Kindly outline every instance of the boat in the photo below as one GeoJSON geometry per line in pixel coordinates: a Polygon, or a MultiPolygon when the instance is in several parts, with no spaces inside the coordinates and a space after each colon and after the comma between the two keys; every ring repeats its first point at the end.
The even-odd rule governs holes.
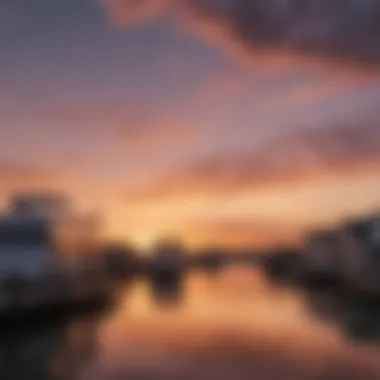
{"type": "Polygon", "coordinates": [[[56,306],[79,304],[98,297],[106,297],[107,289],[107,277],[99,259],[100,246],[100,219],[92,215],[79,213],[72,206],[68,198],[60,194],[18,194],[11,198],[5,210],[0,213],[0,316],[29,312],[56,306]]]}

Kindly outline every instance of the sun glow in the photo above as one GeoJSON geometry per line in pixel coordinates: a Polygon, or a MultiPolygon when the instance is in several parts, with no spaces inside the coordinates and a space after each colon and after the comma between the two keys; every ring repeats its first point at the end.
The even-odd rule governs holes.
{"type": "Polygon", "coordinates": [[[144,232],[136,233],[131,239],[133,242],[138,248],[140,250],[143,252],[149,252],[149,251],[153,246],[158,239],[158,234],[153,232],[146,232],[148,231],[144,232]]]}

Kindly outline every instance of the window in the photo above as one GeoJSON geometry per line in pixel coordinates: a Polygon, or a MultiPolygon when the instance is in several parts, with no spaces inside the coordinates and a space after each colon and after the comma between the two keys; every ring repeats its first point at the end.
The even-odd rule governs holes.
{"type": "Polygon", "coordinates": [[[18,245],[16,246],[43,245],[49,243],[49,235],[48,230],[45,226],[37,225],[29,225],[21,226],[11,225],[7,226],[3,225],[0,228],[0,245],[18,245]]]}

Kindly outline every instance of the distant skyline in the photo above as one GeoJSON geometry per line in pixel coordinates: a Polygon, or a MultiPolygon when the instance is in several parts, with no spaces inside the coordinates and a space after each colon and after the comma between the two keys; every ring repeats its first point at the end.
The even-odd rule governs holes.
{"type": "Polygon", "coordinates": [[[233,245],[291,240],[311,226],[331,223],[340,218],[380,208],[380,150],[380,78],[378,71],[380,60],[380,7],[378,0],[344,0],[334,3],[324,0],[289,1],[265,0],[0,0],[0,195],[3,200],[15,190],[63,190],[82,206],[104,213],[106,233],[110,236],[130,239],[144,244],[163,234],[176,234],[193,244],[217,242],[233,245]]]}

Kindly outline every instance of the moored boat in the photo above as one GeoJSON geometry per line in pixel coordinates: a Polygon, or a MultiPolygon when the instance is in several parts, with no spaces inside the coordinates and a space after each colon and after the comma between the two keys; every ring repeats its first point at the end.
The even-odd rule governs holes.
{"type": "Polygon", "coordinates": [[[0,216],[0,314],[27,312],[56,305],[82,303],[94,298],[106,296],[108,285],[107,277],[98,255],[100,251],[99,226],[99,220],[91,215],[81,214],[73,210],[68,199],[58,194],[32,195],[16,195],[11,201],[8,207],[0,216]]]}

